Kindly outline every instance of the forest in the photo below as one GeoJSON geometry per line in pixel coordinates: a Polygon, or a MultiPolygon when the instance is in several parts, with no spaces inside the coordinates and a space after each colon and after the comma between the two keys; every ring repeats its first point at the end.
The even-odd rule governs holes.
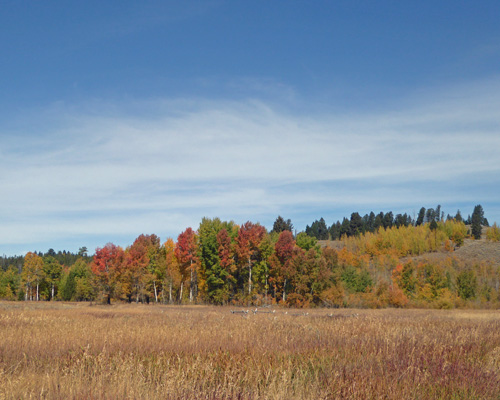
{"type": "Polygon", "coordinates": [[[479,204],[465,221],[460,214],[445,217],[439,206],[435,209],[421,209],[417,218],[399,214],[394,217],[392,212],[361,216],[357,212],[328,228],[323,218],[315,221],[304,232],[294,233],[292,222],[279,216],[269,233],[263,225],[249,221],[241,225],[215,218],[203,218],[197,230],[186,228],[176,239],[168,238],[163,244],[156,234],[142,234],[126,249],[109,242],[90,256],[85,246],[76,254],[51,250],[45,253],[29,252],[23,257],[3,257],[0,273],[0,300],[53,301],[133,302],[170,304],[263,305],[282,305],[288,307],[361,307],[365,308],[406,307],[443,308],[466,307],[497,308],[500,304],[500,262],[477,258],[472,262],[457,257],[458,250],[470,241],[481,240],[493,243],[500,241],[500,230],[496,223],[490,227],[479,204]],[[443,256],[435,260],[422,258],[426,254],[438,253],[443,256]]]}

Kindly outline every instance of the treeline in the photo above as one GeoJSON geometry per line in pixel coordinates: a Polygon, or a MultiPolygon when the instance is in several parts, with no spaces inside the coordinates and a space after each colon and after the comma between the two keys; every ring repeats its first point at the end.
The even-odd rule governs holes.
{"type": "MultiPolygon", "coordinates": [[[[63,265],[73,265],[80,257],[88,261],[92,258],[88,255],[88,251],[87,247],[81,247],[78,253],[73,253],[65,250],[56,252],[53,248],[44,253],[37,251],[32,252],[41,257],[51,257],[59,263],[63,265]]],[[[8,257],[4,255],[0,260],[1,267],[4,271],[8,269],[8,267],[16,266],[21,273],[24,261],[24,256],[10,256],[8,257]]]]}
{"type": "MultiPolygon", "coordinates": [[[[0,298],[14,300],[116,301],[174,304],[191,303],[250,305],[279,304],[286,306],[371,307],[395,306],[446,307],[473,305],[496,307],[500,304],[499,293],[500,266],[483,264],[472,266],[462,264],[452,257],[454,249],[461,245],[470,233],[464,222],[451,219],[388,227],[354,236],[345,236],[336,248],[320,247],[316,238],[304,232],[294,236],[292,223],[279,217],[270,232],[257,223],[247,222],[240,226],[231,221],[204,218],[196,231],[189,227],[175,240],[167,239],[163,244],[156,235],[140,235],[127,249],[110,243],[96,251],[93,257],[88,257],[83,247],[73,264],[62,264],[51,251],[44,254],[30,252],[24,257],[22,270],[13,264],[0,274],[0,298]],[[450,257],[438,263],[414,262],[409,257],[438,250],[449,252],[450,257]]],[[[496,223],[489,231],[492,241],[499,232],[496,223]]]]}
{"type": "Polygon", "coordinates": [[[406,213],[394,215],[392,211],[386,213],[382,212],[375,214],[373,211],[362,216],[357,212],[352,213],[350,218],[344,217],[342,222],[337,221],[328,227],[323,217],[314,221],[311,225],[307,225],[305,231],[308,235],[313,236],[319,240],[338,240],[345,236],[349,237],[356,236],[369,232],[373,233],[378,231],[380,227],[387,228],[406,226],[417,226],[428,223],[453,220],[463,222],[467,225],[473,225],[473,221],[476,227],[489,226],[489,224],[480,205],[475,207],[472,217],[469,215],[467,219],[463,219],[459,209],[454,217],[449,214],[445,217],[444,213],[441,209],[441,205],[438,205],[435,209],[422,207],[417,216],[413,217],[406,213]],[[474,219],[476,215],[478,218],[474,219]]]}

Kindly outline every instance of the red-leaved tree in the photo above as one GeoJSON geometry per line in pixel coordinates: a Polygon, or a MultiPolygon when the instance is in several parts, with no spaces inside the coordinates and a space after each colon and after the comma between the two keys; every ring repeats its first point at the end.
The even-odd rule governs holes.
{"type": "Polygon", "coordinates": [[[116,285],[120,276],[124,260],[124,252],[122,248],[111,243],[108,243],[104,248],[97,248],[91,266],[92,270],[101,289],[106,299],[107,304],[109,305],[116,285]]]}
{"type": "Polygon", "coordinates": [[[239,228],[236,240],[236,251],[241,269],[248,268],[248,294],[252,294],[252,268],[254,263],[258,260],[259,254],[259,246],[266,233],[266,229],[262,226],[258,224],[253,224],[252,222],[248,221],[239,228]]]}
{"type": "Polygon", "coordinates": [[[198,260],[197,255],[197,237],[195,232],[189,227],[178,236],[177,243],[175,250],[175,254],[178,261],[182,278],[180,293],[180,301],[182,301],[183,286],[188,274],[190,275],[190,302],[192,302],[194,298],[196,289],[197,271],[196,269],[198,260]]]}

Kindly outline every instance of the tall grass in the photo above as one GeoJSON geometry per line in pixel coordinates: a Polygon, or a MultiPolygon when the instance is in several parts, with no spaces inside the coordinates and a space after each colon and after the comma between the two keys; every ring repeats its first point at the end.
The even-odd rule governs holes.
{"type": "Polygon", "coordinates": [[[36,398],[59,399],[258,399],[332,399],[336,398],[443,399],[492,399],[500,397],[500,315],[489,311],[362,310],[353,315],[353,310],[338,310],[329,317],[327,310],[312,310],[309,315],[294,315],[293,311],[243,316],[230,313],[228,308],[118,305],[112,307],[62,304],[0,303],[0,399],[36,398]]]}

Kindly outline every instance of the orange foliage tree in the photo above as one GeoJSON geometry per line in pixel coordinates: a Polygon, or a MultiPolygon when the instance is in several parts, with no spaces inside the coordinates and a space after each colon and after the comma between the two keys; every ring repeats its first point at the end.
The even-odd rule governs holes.
{"type": "Polygon", "coordinates": [[[121,274],[124,260],[124,252],[122,248],[111,243],[108,243],[105,247],[96,249],[91,266],[92,271],[101,290],[106,299],[107,304],[110,304],[111,297],[118,282],[121,274]]]}
{"type": "Polygon", "coordinates": [[[189,296],[190,302],[193,302],[196,294],[197,286],[197,264],[198,260],[197,253],[197,234],[189,227],[178,236],[175,252],[176,257],[179,264],[181,276],[180,301],[182,302],[183,289],[184,283],[187,279],[189,274],[190,291],[189,296]]]}
{"type": "Polygon", "coordinates": [[[267,232],[263,226],[248,221],[241,226],[236,237],[236,243],[235,248],[240,268],[240,275],[243,275],[243,271],[248,268],[248,294],[251,295],[252,291],[252,270],[254,263],[258,261],[260,256],[260,250],[259,245],[267,232]]]}

